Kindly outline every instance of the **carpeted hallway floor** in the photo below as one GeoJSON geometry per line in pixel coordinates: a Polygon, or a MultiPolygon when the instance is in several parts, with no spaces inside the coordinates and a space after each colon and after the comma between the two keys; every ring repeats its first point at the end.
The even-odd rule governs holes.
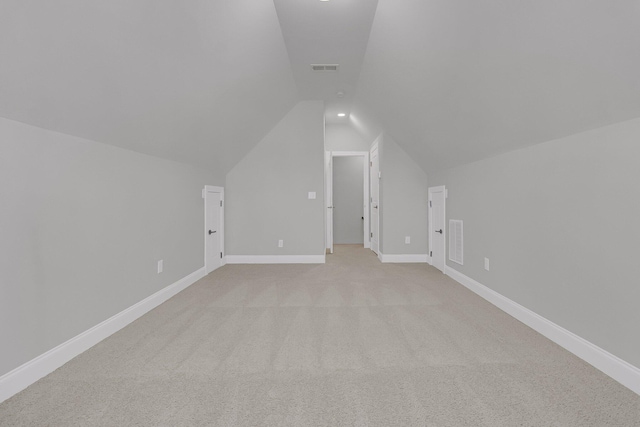
{"type": "Polygon", "coordinates": [[[640,426],[640,397],[507,315],[431,267],[423,264],[381,264],[370,250],[348,245],[338,246],[325,265],[229,265],[218,270],[11,399],[0,404],[0,426],[143,425],[298,426],[640,426]]]}

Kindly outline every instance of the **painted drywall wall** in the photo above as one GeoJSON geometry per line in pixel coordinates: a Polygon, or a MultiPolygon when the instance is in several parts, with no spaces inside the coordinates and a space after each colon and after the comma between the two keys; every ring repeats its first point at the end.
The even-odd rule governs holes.
{"type": "Polygon", "coordinates": [[[364,182],[364,165],[362,156],[333,157],[333,235],[335,244],[364,244],[364,238],[364,211],[364,194],[363,190],[364,182]]]}
{"type": "Polygon", "coordinates": [[[325,151],[368,151],[370,143],[349,124],[327,124],[325,130],[325,151]]]}
{"type": "Polygon", "coordinates": [[[116,0],[104,2],[72,2],[63,7],[55,2],[39,3],[1,1],[0,16],[0,116],[152,155],[197,165],[226,174],[299,100],[298,89],[292,73],[291,62],[274,2],[259,0],[207,1],[186,1],[158,0],[153,2],[116,0]]]}
{"type": "Polygon", "coordinates": [[[529,1],[516,3],[499,1],[398,0],[379,0],[357,86],[356,102],[365,105],[378,118],[379,122],[426,171],[460,165],[519,148],[640,116],[640,58],[637,41],[640,37],[638,1],[529,1]]]}
{"type": "Polygon", "coordinates": [[[356,99],[350,112],[349,121],[350,126],[355,130],[358,135],[370,145],[383,133],[384,129],[381,127],[380,122],[370,110],[363,104],[356,99]]]}
{"type": "Polygon", "coordinates": [[[304,101],[299,103],[258,143],[256,147],[227,174],[225,191],[226,207],[225,214],[226,224],[225,245],[228,255],[324,255],[324,106],[322,101],[304,101]],[[308,192],[316,192],[316,199],[308,199],[308,192]],[[284,240],[284,247],[278,248],[278,240],[284,240]]]}
{"type": "Polygon", "coordinates": [[[640,341],[638,337],[640,290],[638,283],[640,276],[639,248],[640,235],[640,171],[638,160],[640,156],[640,118],[545,143],[430,175],[432,185],[447,185],[449,195],[446,207],[447,218],[464,220],[464,266],[447,261],[449,266],[634,365],[640,368],[640,341]],[[484,271],[484,256],[490,259],[490,271],[484,271]]]}
{"type": "Polygon", "coordinates": [[[386,254],[426,254],[428,246],[428,194],[427,175],[413,160],[393,139],[390,135],[384,133],[379,141],[381,178],[380,183],[380,235],[381,253],[386,254]],[[405,236],[410,236],[410,244],[405,243],[405,236]]]}
{"type": "Polygon", "coordinates": [[[183,164],[161,159],[4,119],[0,119],[0,288],[0,376],[103,321],[202,267],[204,263],[203,234],[204,207],[201,190],[205,184],[222,184],[212,173],[183,164]],[[156,274],[157,262],[164,259],[164,273],[156,274]]]}

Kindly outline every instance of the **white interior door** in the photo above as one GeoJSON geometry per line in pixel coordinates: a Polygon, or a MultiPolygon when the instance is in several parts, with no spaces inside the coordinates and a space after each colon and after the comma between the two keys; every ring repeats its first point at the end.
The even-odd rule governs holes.
{"type": "Polygon", "coordinates": [[[379,162],[378,147],[376,143],[371,149],[370,154],[370,177],[371,199],[371,250],[378,254],[379,254],[379,184],[379,162]]]}
{"type": "Polygon", "coordinates": [[[205,266],[207,274],[216,269],[222,265],[223,243],[223,193],[220,187],[211,187],[207,186],[205,189],[205,266]]]}
{"type": "Polygon", "coordinates": [[[326,206],[326,249],[332,254],[334,250],[333,226],[333,158],[331,152],[325,152],[326,176],[326,192],[325,196],[326,206]]]}
{"type": "Polygon", "coordinates": [[[429,188],[429,232],[430,252],[431,262],[433,266],[444,272],[445,266],[445,237],[446,233],[445,226],[445,207],[446,189],[442,186],[429,188]]]}

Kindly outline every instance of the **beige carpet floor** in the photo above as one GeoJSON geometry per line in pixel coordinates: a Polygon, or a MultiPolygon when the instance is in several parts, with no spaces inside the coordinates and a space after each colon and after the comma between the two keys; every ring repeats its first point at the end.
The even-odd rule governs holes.
{"type": "Polygon", "coordinates": [[[0,426],[126,426],[130,425],[303,426],[640,426],[640,397],[475,295],[428,265],[417,264],[381,264],[371,251],[355,246],[338,246],[325,265],[228,265],[218,270],[22,392],[0,405],[0,426]]]}

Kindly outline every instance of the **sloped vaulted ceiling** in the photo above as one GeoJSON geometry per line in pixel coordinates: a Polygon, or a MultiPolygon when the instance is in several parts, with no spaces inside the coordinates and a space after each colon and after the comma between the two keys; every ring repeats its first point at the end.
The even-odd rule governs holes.
{"type": "Polygon", "coordinates": [[[274,126],[299,99],[274,5],[271,1],[257,0],[212,1],[208,0],[115,0],[101,1],[67,0],[41,1],[3,0],[0,4],[0,116],[53,130],[158,156],[205,166],[224,174],[274,126]]]}
{"type": "Polygon", "coordinates": [[[325,101],[325,119],[327,123],[347,123],[347,119],[339,119],[338,113],[348,113],[355,94],[359,75],[377,5],[378,0],[333,0],[329,1],[307,0],[274,0],[293,72],[302,99],[320,99],[325,101]],[[311,64],[337,64],[339,68],[338,72],[311,72],[311,64]],[[336,96],[340,91],[343,96],[336,96]]]}
{"type": "Polygon", "coordinates": [[[377,118],[381,125],[426,169],[450,167],[506,151],[640,116],[640,3],[636,0],[603,1],[563,0],[508,1],[504,0],[379,0],[359,83],[356,104],[377,118]]]}
{"type": "Polygon", "coordinates": [[[98,1],[72,0],[3,0],[0,4],[0,116],[46,128],[163,157],[205,166],[225,175],[300,99],[323,99],[326,103],[325,117],[331,122],[339,111],[352,112],[351,124],[370,138],[381,129],[390,134],[426,171],[458,165],[513,149],[640,116],[640,2],[636,0],[327,0],[120,0],[98,1]],[[338,74],[322,76],[310,74],[311,62],[341,63],[338,74]],[[336,92],[343,90],[346,96],[336,99],[336,92]],[[373,126],[362,118],[373,118],[373,126]]]}

